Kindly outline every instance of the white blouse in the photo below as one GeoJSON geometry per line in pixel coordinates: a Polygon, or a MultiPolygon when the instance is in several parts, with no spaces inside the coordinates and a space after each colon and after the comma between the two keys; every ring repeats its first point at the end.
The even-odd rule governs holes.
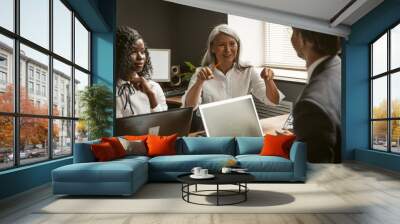
{"type": "Polygon", "coordinates": [[[163,91],[160,85],[152,80],[148,80],[151,89],[155,92],[158,105],[155,108],[151,109],[150,101],[147,95],[141,91],[136,89],[126,81],[119,79],[116,86],[116,118],[148,113],[155,112],[164,111],[168,109],[165,96],[163,91]]]}
{"type": "MultiPolygon", "coordinates": [[[[261,77],[256,71],[253,67],[249,67],[241,71],[233,66],[224,76],[223,72],[216,68],[213,69],[214,79],[208,80],[204,82],[201,96],[198,103],[196,107],[200,104],[208,103],[227,99],[246,95],[251,94],[253,95],[262,102],[263,102],[267,105],[277,105],[272,102],[266,97],[266,86],[264,81],[261,77]]],[[[182,102],[185,107],[186,100],[186,96],[188,92],[192,87],[195,83],[197,79],[197,75],[201,68],[197,68],[195,72],[191,78],[188,88],[182,98],[182,102]]],[[[278,90],[279,96],[279,103],[285,97],[283,93],[278,90]]]]}

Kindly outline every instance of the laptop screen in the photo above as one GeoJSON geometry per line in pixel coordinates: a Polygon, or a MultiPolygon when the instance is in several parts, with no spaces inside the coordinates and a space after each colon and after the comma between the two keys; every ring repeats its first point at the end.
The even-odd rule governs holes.
{"type": "Polygon", "coordinates": [[[167,111],[145,114],[121,118],[116,119],[116,136],[131,135],[147,135],[145,134],[164,135],[162,136],[178,133],[178,136],[187,136],[190,130],[193,111],[193,108],[180,108],[176,109],[171,109],[167,111]]]}
{"type": "Polygon", "coordinates": [[[239,97],[225,100],[201,105],[199,107],[200,112],[205,130],[208,137],[229,136],[233,137],[240,136],[263,136],[263,133],[255,107],[253,99],[251,95],[239,97]]]}

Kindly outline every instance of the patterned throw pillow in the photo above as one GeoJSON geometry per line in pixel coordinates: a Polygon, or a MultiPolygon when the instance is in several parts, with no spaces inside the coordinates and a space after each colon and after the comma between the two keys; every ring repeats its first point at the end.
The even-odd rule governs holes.
{"type": "Polygon", "coordinates": [[[147,149],[144,141],[140,140],[127,140],[124,138],[119,137],[119,140],[121,143],[126,152],[126,155],[138,155],[143,156],[147,155],[147,149]]]}

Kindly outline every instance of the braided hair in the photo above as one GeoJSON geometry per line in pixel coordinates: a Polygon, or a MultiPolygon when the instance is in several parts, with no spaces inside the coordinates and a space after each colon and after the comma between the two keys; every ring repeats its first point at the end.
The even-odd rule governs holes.
{"type": "MultiPolygon", "coordinates": [[[[132,28],[126,26],[122,26],[117,29],[116,35],[116,67],[117,77],[122,79],[126,79],[127,74],[128,74],[135,70],[135,66],[130,57],[134,51],[133,46],[139,39],[143,39],[139,32],[132,28]]],[[[146,59],[143,69],[138,73],[138,75],[147,79],[151,79],[152,67],[151,62],[149,54],[147,47],[145,47],[145,51],[146,59]]]]}

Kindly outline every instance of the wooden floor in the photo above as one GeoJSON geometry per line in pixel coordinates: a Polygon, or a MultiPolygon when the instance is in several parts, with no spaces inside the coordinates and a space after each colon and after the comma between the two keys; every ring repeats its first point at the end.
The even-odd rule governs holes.
{"type": "Polygon", "coordinates": [[[39,214],[33,213],[37,208],[46,204],[54,199],[49,185],[40,187],[31,191],[13,197],[0,202],[0,223],[21,223],[36,224],[65,223],[77,223],[92,224],[96,223],[113,224],[159,224],[178,224],[182,223],[197,224],[218,224],[222,223],[235,224],[244,223],[242,224],[265,223],[271,224],[278,223],[300,223],[304,224],[323,223],[359,223],[400,224],[400,174],[391,172],[357,163],[346,163],[342,164],[326,164],[310,165],[308,175],[308,183],[317,183],[350,203],[354,201],[367,203],[361,213],[353,214],[234,214],[113,214],[39,214]]]}

